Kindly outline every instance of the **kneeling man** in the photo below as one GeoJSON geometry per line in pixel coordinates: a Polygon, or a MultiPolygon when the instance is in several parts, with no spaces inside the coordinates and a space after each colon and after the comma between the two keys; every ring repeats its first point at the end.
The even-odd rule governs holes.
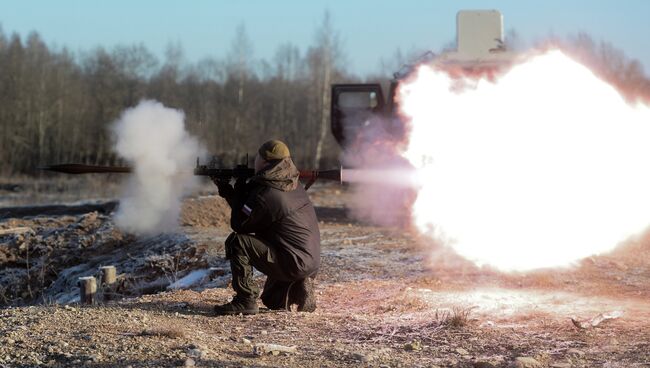
{"type": "Polygon", "coordinates": [[[314,207],[299,182],[299,172],[292,161],[288,147],[282,141],[272,140],[263,144],[259,149],[255,159],[255,175],[247,182],[240,180],[233,187],[229,181],[214,180],[219,190],[219,195],[226,199],[231,208],[231,226],[234,232],[227,238],[225,244],[226,258],[230,261],[232,273],[232,285],[236,295],[230,303],[214,307],[217,315],[246,314],[256,314],[258,310],[256,299],[260,293],[253,279],[253,267],[266,275],[267,279],[261,297],[263,303],[270,309],[288,309],[295,303],[299,311],[313,312],[317,306],[312,282],[320,266],[320,235],[314,207]]]}

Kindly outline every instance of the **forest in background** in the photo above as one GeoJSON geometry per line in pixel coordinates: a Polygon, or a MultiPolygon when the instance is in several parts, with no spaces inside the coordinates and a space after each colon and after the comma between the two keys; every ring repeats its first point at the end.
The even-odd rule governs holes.
{"type": "MultiPolygon", "coordinates": [[[[126,108],[134,106],[142,99],[154,99],[185,112],[187,129],[199,138],[205,147],[229,166],[239,163],[247,153],[254,153],[260,143],[272,137],[285,140],[291,148],[296,163],[303,167],[325,168],[338,166],[340,151],[329,130],[330,88],[331,83],[370,81],[387,81],[393,72],[425,50],[414,50],[406,54],[398,50],[388,59],[379,61],[383,75],[359,76],[347,72],[345,51],[327,13],[314,33],[314,43],[304,51],[289,42],[279,46],[271,60],[254,59],[252,44],[243,25],[238,28],[226,57],[222,59],[209,58],[193,63],[185,62],[181,45],[170,44],[162,61],[143,45],[122,45],[109,50],[102,47],[75,53],[66,48],[55,48],[47,45],[38,33],[33,32],[23,39],[16,32],[8,36],[0,27],[0,174],[34,174],[38,166],[55,163],[120,164],[111,148],[111,138],[108,127],[126,108]]],[[[564,38],[544,41],[563,47],[621,90],[631,100],[640,98],[649,101],[650,81],[645,75],[641,64],[607,42],[596,42],[586,33],[564,38]]],[[[511,30],[509,44],[514,48],[523,49],[515,33],[511,30]]]]}

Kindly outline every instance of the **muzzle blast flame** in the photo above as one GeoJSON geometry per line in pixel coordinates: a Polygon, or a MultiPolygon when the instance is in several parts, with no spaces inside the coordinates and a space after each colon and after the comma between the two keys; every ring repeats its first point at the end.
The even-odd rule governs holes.
{"type": "Polygon", "coordinates": [[[611,250],[618,244],[645,229],[650,222],[650,107],[640,104],[629,104],[616,89],[597,77],[587,68],[557,50],[531,57],[494,81],[453,79],[446,73],[426,66],[420,67],[413,79],[401,84],[398,98],[402,113],[411,124],[410,140],[405,156],[419,171],[420,189],[412,212],[419,229],[453,248],[457,253],[479,265],[489,265],[505,271],[520,271],[569,265],[582,258],[611,250]]]}

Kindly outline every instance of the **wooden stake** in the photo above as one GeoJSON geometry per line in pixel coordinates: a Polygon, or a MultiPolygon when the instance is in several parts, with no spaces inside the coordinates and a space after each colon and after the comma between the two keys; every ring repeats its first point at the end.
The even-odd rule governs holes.
{"type": "Polygon", "coordinates": [[[102,273],[102,286],[112,286],[116,281],[116,267],[114,266],[102,266],[104,267],[100,267],[100,269],[102,273]]]}
{"type": "Polygon", "coordinates": [[[79,277],[78,281],[80,290],[80,304],[93,304],[95,301],[95,297],[97,289],[97,285],[95,277],[91,276],[85,277],[79,277]]]}
{"type": "Polygon", "coordinates": [[[101,279],[101,284],[104,302],[110,300],[114,291],[114,287],[116,282],[116,266],[104,266],[100,268],[102,274],[101,279]]]}

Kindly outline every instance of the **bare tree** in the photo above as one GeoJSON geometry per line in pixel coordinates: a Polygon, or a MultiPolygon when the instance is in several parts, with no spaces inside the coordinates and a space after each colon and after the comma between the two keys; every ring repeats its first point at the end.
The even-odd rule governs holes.
{"type": "Polygon", "coordinates": [[[316,168],[320,167],[329,124],[330,98],[330,87],[335,77],[338,62],[340,61],[342,54],[338,33],[333,28],[329,12],[325,12],[320,28],[316,31],[315,46],[308,51],[309,64],[314,82],[318,120],[317,129],[318,133],[313,164],[316,168]]]}
{"type": "Polygon", "coordinates": [[[242,23],[237,26],[234,39],[231,44],[231,48],[227,58],[227,85],[234,84],[235,88],[236,102],[236,107],[233,118],[234,122],[232,136],[234,136],[235,145],[232,150],[236,157],[239,153],[239,148],[244,140],[241,138],[243,128],[245,111],[245,88],[250,75],[252,74],[252,67],[253,49],[252,44],[247,33],[245,25],[242,23]]]}
{"type": "Polygon", "coordinates": [[[585,33],[579,33],[563,42],[559,42],[565,49],[576,57],[582,62],[591,67],[597,74],[617,87],[622,94],[629,100],[639,100],[650,101],[650,86],[641,64],[638,60],[630,59],[625,55],[623,51],[604,41],[598,43],[594,41],[592,37],[585,33]]]}

